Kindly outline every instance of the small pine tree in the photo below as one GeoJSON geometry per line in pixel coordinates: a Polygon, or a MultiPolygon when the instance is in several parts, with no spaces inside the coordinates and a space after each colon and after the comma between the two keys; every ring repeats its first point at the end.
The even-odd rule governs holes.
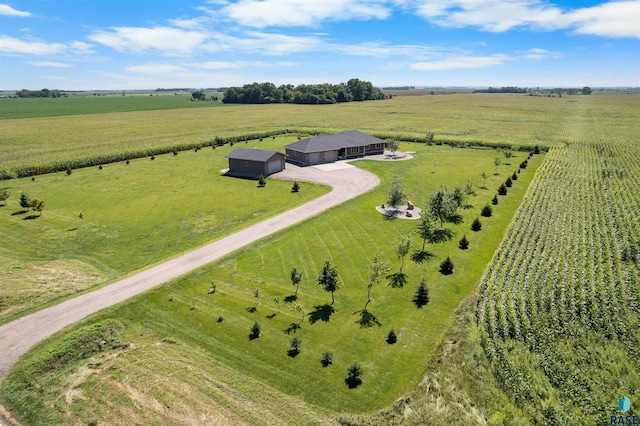
{"type": "Polygon", "coordinates": [[[0,205],[6,205],[6,201],[9,197],[9,192],[6,190],[4,190],[0,192],[0,203],[3,203],[0,205]]]}
{"type": "Polygon", "coordinates": [[[299,192],[300,188],[300,186],[298,182],[296,181],[294,181],[291,191],[295,193],[299,192]]]}
{"type": "Polygon", "coordinates": [[[332,352],[328,351],[324,351],[322,355],[321,362],[322,366],[325,367],[332,364],[333,362],[333,356],[332,352]]]}
{"type": "Polygon", "coordinates": [[[506,187],[512,187],[512,181],[510,177],[504,182],[506,183],[504,183],[506,187]]]}
{"type": "Polygon", "coordinates": [[[261,187],[267,186],[266,185],[266,179],[261,175],[258,181],[258,186],[261,187]]]}
{"type": "Polygon", "coordinates": [[[289,354],[290,356],[294,356],[299,355],[302,342],[302,340],[297,336],[292,338],[290,342],[290,347],[289,354]]]}
{"type": "Polygon", "coordinates": [[[347,377],[345,381],[350,388],[354,388],[360,385],[362,381],[361,377],[363,373],[362,369],[359,364],[355,363],[347,368],[347,373],[348,373],[347,377]]]}
{"type": "Polygon", "coordinates": [[[420,308],[428,304],[430,300],[428,289],[426,285],[425,279],[423,278],[414,296],[413,301],[416,306],[420,308]]]}
{"type": "Polygon", "coordinates": [[[395,344],[397,341],[397,336],[394,330],[392,329],[391,329],[388,334],[386,340],[387,343],[390,344],[395,344]]]}
{"type": "Polygon", "coordinates": [[[497,195],[494,195],[493,199],[491,201],[493,205],[497,205],[498,203],[498,199],[497,195]]]}
{"type": "Polygon", "coordinates": [[[482,229],[482,225],[478,217],[476,217],[476,219],[472,222],[471,229],[472,231],[477,232],[481,230],[482,229]]]}
{"type": "Polygon", "coordinates": [[[66,175],[68,176],[72,174],[72,169],[69,167],[67,167],[66,171],[66,175]]]}
{"type": "Polygon", "coordinates": [[[469,242],[465,234],[459,242],[459,248],[463,250],[467,250],[469,246],[469,242]]]}
{"type": "Polygon", "coordinates": [[[444,275],[449,275],[453,273],[454,265],[449,256],[447,259],[440,264],[440,272],[444,275]]]}
{"type": "Polygon", "coordinates": [[[522,162],[519,167],[522,169],[525,169],[527,166],[528,165],[526,160],[522,162]]]}
{"type": "Polygon", "coordinates": [[[518,179],[517,173],[515,172],[514,172],[511,177],[512,180],[514,181],[518,179]]]}
{"type": "Polygon", "coordinates": [[[507,186],[506,188],[505,184],[501,184],[501,185],[498,189],[498,195],[504,196],[507,195],[507,186]]]}
{"type": "Polygon", "coordinates": [[[31,200],[29,196],[24,192],[22,192],[20,196],[20,200],[19,202],[21,207],[24,208],[29,209],[31,206],[31,200]]]}
{"type": "Polygon", "coordinates": [[[492,209],[490,205],[488,204],[487,204],[482,208],[481,213],[481,215],[484,217],[491,217],[492,215],[492,209]]]}
{"type": "Polygon", "coordinates": [[[540,151],[539,146],[535,146],[533,153],[534,154],[540,154],[540,151]]]}
{"type": "Polygon", "coordinates": [[[260,324],[256,321],[255,321],[250,330],[250,337],[251,339],[255,339],[259,337],[261,333],[261,328],[260,324]]]}

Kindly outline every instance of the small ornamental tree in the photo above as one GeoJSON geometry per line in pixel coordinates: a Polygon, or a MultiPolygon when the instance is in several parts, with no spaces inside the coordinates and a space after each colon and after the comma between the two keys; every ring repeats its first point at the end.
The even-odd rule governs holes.
{"type": "Polygon", "coordinates": [[[519,167],[521,168],[519,169],[525,169],[527,166],[528,165],[526,160],[522,162],[519,167]]]}
{"type": "Polygon", "coordinates": [[[72,169],[69,167],[67,167],[66,171],[66,175],[68,176],[72,174],[72,169]]]}
{"type": "Polygon", "coordinates": [[[391,151],[394,156],[395,154],[395,152],[398,151],[400,143],[399,142],[397,139],[391,139],[386,141],[386,148],[390,151],[391,151]]]}
{"type": "Polygon", "coordinates": [[[249,336],[251,340],[256,339],[260,336],[261,332],[261,328],[260,324],[256,321],[255,321],[250,330],[250,334],[249,336]]]}
{"type": "Polygon", "coordinates": [[[24,208],[29,209],[31,206],[31,200],[29,196],[24,192],[22,192],[20,196],[20,200],[19,203],[22,208],[24,208]]]}
{"type": "Polygon", "coordinates": [[[4,190],[0,192],[0,204],[1,202],[3,206],[6,205],[6,201],[9,197],[9,192],[6,190],[4,190]]]}
{"type": "Polygon", "coordinates": [[[397,336],[394,330],[392,329],[391,329],[388,334],[386,340],[387,343],[390,344],[395,344],[397,341],[397,336]]]}
{"type": "Polygon", "coordinates": [[[506,188],[505,184],[501,184],[501,185],[498,189],[498,195],[505,196],[507,195],[507,186],[506,188]]]}
{"type": "Polygon", "coordinates": [[[336,266],[332,265],[330,260],[326,260],[323,266],[323,268],[318,278],[318,284],[326,291],[331,293],[332,297],[332,301],[331,305],[335,304],[335,299],[334,294],[339,288],[338,274],[336,266]]]}
{"type": "Polygon", "coordinates": [[[506,164],[510,164],[509,162],[512,157],[513,157],[513,153],[512,150],[508,149],[509,150],[504,150],[503,153],[504,157],[506,158],[507,162],[506,164]]]}
{"type": "Polygon", "coordinates": [[[515,172],[514,172],[511,177],[512,180],[514,181],[518,179],[517,173],[515,172]]]}
{"type": "Polygon", "coordinates": [[[258,186],[261,187],[265,187],[266,185],[266,179],[261,175],[258,181],[258,186]]]}
{"type": "Polygon", "coordinates": [[[467,250],[469,246],[469,242],[465,234],[459,242],[459,248],[463,250],[467,250]]]}
{"type": "Polygon", "coordinates": [[[512,181],[510,177],[506,179],[505,184],[506,187],[512,187],[512,181]]]}
{"type": "Polygon", "coordinates": [[[344,382],[351,388],[355,388],[359,386],[362,382],[361,378],[363,373],[362,369],[359,364],[355,363],[347,368],[347,377],[344,382]]]}
{"type": "Polygon", "coordinates": [[[495,168],[494,175],[498,175],[499,173],[499,166],[500,166],[502,162],[500,157],[496,157],[495,159],[494,157],[494,164],[495,168]]]}
{"type": "Polygon", "coordinates": [[[293,286],[295,286],[296,289],[294,294],[294,298],[297,298],[297,296],[299,288],[299,283],[301,282],[302,276],[302,272],[297,271],[297,269],[293,268],[290,274],[290,278],[293,286]]]}
{"type": "Polygon", "coordinates": [[[486,179],[490,176],[485,172],[483,171],[481,175],[481,176],[483,179],[483,185],[482,189],[486,189],[486,179]]]}
{"type": "Polygon", "coordinates": [[[447,259],[440,264],[440,273],[444,275],[449,275],[453,273],[454,265],[449,256],[447,259]]]}
{"type": "Polygon", "coordinates": [[[421,308],[429,303],[430,299],[428,290],[424,277],[421,281],[419,286],[414,296],[413,301],[417,308],[421,308]]]}
{"type": "Polygon", "coordinates": [[[481,213],[481,215],[484,217],[491,217],[492,215],[492,209],[490,205],[488,204],[487,204],[482,208],[481,213]]]}
{"type": "Polygon", "coordinates": [[[481,230],[482,226],[482,225],[478,217],[476,217],[476,219],[472,222],[471,229],[472,231],[477,232],[481,230]]]}
{"type": "Polygon", "coordinates": [[[298,182],[296,181],[294,181],[291,191],[295,193],[299,192],[300,188],[300,186],[298,182]]]}
{"type": "Polygon", "coordinates": [[[400,177],[395,174],[392,179],[391,185],[387,197],[387,204],[394,208],[399,205],[403,204],[407,198],[404,190],[402,181],[400,177]]]}
{"type": "Polygon", "coordinates": [[[45,205],[45,201],[44,200],[36,199],[32,199],[30,203],[30,207],[32,211],[36,212],[36,210],[39,214],[40,217],[41,215],[45,205]]]}
{"type": "Polygon", "coordinates": [[[540,154],[540,151],[539,146],[535,146],[533,152],[533,154],[540,154]]]}
{"type": "Polygon", "coordinates": [[[497,195],[494,195],[493,199],[491,201],[493,205],[497,205],[498,204],[498,200],[497,195]]]}

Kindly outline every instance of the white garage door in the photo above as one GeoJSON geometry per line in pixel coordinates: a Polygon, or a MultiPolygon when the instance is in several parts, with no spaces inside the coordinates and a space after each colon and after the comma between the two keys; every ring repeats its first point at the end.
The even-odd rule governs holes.
{"type": "Polygon", "coordinates": [[[333,151],[328,151],[321,154],[321,162],[324,163],[331,163],[335,161],[336,161],[335,154],[335,152],[333,151]],[[324,159],[322,159],[322,154],[324,154],[324,159]]]}
{"type": "Polygon", "coordinates": [[[268,163],[268,175],[279,172],[282,170],[281,162],[279,160],[275,160],[268,163]]]}
{"type": "Polygon", "coordinates": [[[310,153],[309,156],[309,164],[313,165],[319,163],[319,153],[315,152],[317,153],[310,153]]]}

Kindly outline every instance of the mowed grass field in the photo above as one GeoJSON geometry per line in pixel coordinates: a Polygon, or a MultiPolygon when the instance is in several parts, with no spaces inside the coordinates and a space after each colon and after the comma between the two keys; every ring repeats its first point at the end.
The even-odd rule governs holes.
{"type": "MultiPolygon", "coordinates": [[[[115,319],[124,325],[117,348],[68,363],[52,371],[39,370],[60,343],[59,336],[49,339],[23,359],[3,385],[3,401],[25,424],[48,423],[80,424],[92,421],[109,424],[126,417],[145,424],[215,421],[232,424],[312,424],[332,422],[342,413],[361,413],[383,408],[415,388],[462,300],[474,291],[484,267],[498,245],[543,156],[534,156],[506,196],[501,198],[491,218],[484,218],[481,232],[470,231],[471,222],[494,195],[499,184],[516,170],[527,154],[518,153],[493,176],[495,151],[402,143],[401,150],[415,151],[413,160],[400,162],[359,161],[355,164],[379,175],[384,183],[374,191],[240,251],[216,263],[87,320],[82,326],[90,327],[104,319],[115,319]],[[411,201],[422,207],[431,193],[445,183],[450,189],[471,180],[480,186],[482,172],[488,172],[487,189],[479,189],[469,202],[475,207],[463,211],[464,223],[453,227],[457,236],[448,243],[428,247],[438,259],[418,266],[407,259],[405,270],[410,280],[405,288],[392,288],[383,283],[374,287],[368,310],[375,318],[370,328],[358,323],[367,295],[366,283],[370,261],[377,252],[396,272],[400,264],[393,251],[392,241],[415,230],[416,221],[386,219],[374,209],[385,200],[388,184],[395,173],[402,177],[411,201]],[[315,283],[323,262],[329,257],[337,265],[342,285],[331,313],[328,307],[332,297],[315,283]],[[296,302],[305,313],[305,319],[285,300],[295,292],[288,275],[294,266],[304,274],[296,302]],[[352,390],[345,384],[346,368],[357,361],[364,370],[362,385],[352,390]],[[411,301],[422,278],[428,285],[432,301],[420,310],[411,301]],[[437,265],[449,255],[455,263],[454,275],[439,274],[437,265]],[[288,356],[289,344],[294,335],[303,341],[300,355],[288,356]],[[263,329],[259,339],[249,339],[249,328],[257,320],[263,329]],[[333,364],[323,368],[321,358],[323,351],[333,352],[333,364]],[[470,250],[459,250],[457,241],[465,234],[470,242],[470,250]],[[393,328],[399,337],[396,344],[387,344],[385,336],[393,328]],[[216,282],[216,293],[207,294],[212,282],[216,282]],[[253,290],[259,290],[258,306],[253,290]]],[[[70,343],[68,351],[82,354],[82,345],[70,343]]],[[[414,250],[422,244],[415,240],[414,250]]]]}
{"type": "MultiPolygon", "coordinates": [[[[213,141],[216,136],[223,137],[286,129],[308,129],[331,132],[354,129],[394,136],[399,135],[424,137],[428,131],[434,133],[436,140],[446,141],[496,143],[524,145],[529,147],[576,141],[569,124],[582,103],[595,104],[600,111],[606,111],[616,117],[637,103],[638,95],[612,95],[599,93],[589,96],[577,96],[558,98],[534,97],[515,95],[462,94],[427,96],[404,96],[382,101],[328,105],[238,105],[213,108],[209,107],[169,110],[125,112],[121,113],[0,120],[0,170],[59,161],[73,160],[158,147],[213,141]]],[[[180,107],[212,104],[201,104],[184,100],[180,107]]],[[[89,102],[112,102],[107,98],[85,100],[89,102]]],[[[126,97],[119,101],[141,102],[133,98],[126,97]]],[[[26,99],[35,103],[49,100],[26,99]]],[[[18,99],[3,99],[7,103],[18,99]]],[[[62,98],[61,102],[74,101],[62,98]]]]}
{"type": "MultiPolygon", "coordinates": [[[[174,156],[170,154],[147,158],[97,167],[75,170],[69,177],[64,173],[39,176],[33,181],[29,178],[0,181],[0,191],[7,190],[11,195],[5,206],[0,206],[0,324],[33,309],[39,309],[52,301],[105,283],[199,246],[328,192],[329,188],[303,183],[300,193],[291,193],[291,183],[271,180],[265,188],[257,188],[256,181],[225,177],[221,171],[229,166],[225,155],[235,148],[227,145],[219,148],[186,151],[174,156]],[[19,198],[22,191],[31,197],[45,200],[46,205],[41,217],[20,207],[19,198]]],[[[296,138],[277,138],[240,146],[272,148],[291,142],[296,138]]]]}

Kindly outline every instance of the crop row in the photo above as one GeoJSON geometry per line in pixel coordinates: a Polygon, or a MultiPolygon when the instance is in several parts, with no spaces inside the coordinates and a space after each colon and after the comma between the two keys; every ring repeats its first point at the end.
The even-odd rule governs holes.
{"type": "Polygon", "coordinates": [[[601,339],[618,342],[636,368],[640,365],[638,332],[640,299],[638,263],[632,254],[638,252],[640,229],[640,166],[637,161],[640,149],[632,139],[608,139],[606,134],[596,135],[594,143],[573,143],[552,149],[547,155],[528,191],[509,231],[484,274],[479,291],[477,315],[485,350],[503,387],[517,403],[528,404],[542,399],[541,394],[517,379],[523,375],[541,374],[553,393],[558,392],[565,410],[571,411],[573,406],[591,415],[605,409],[604,397],[594,396],[592,383],[589,367],[582,366],[564,349],[576,345],[584,351],[593,350],[592,342],[601,339]],[[536,362],[526,361],[528,354],[535,354],[536,362]]]}

